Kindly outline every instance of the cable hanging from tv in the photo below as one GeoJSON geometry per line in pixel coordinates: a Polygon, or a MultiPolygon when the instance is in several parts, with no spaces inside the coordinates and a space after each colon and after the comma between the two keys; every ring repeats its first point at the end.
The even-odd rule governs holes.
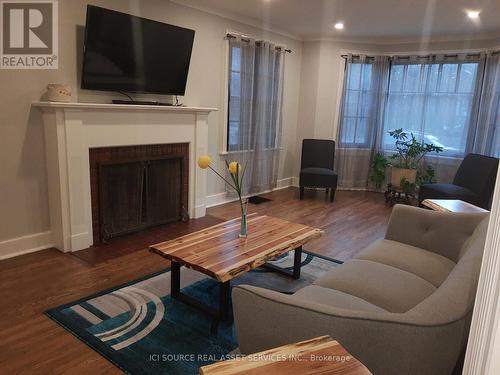
{"type": "Polygon", "coordinates": [[[170,103],[162,102],[154,100],[136,100],[131,96],[125,92],[119,91],[115,91],[118,93],[127,97],[129,99],[127,100],[117,99],[113,99],[112,102],[113,104],[130,105],[144,105],[167,106],[182,106],[182,103],[179,103],[179,100],[178,95],[174,95],[175,99],[175,103],[170,103]]]}

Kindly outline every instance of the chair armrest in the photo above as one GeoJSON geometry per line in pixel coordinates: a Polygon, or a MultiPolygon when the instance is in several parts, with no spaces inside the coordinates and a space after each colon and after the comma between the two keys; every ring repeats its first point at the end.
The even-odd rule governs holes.
{"type": "Polygon", "coordinates": [[[426,209],[403,205],[396,205],[393,209],[385,236],[385,239],[396,241],[434,252],[457,262],[460,251],[465,242],[472,234],[478,225],[484,218],[488,216],[488,213],[457,213],[439,212],[426,209]]]}
{"type": "Polygon", "coordinates": [[[299,298],[252,286],[243,285],[234,287],[232,293],[235,322],[240,351],[245,355],[325,335],[329,335],[343,345],[347,351],[367,366],[374,374],[397,375],[403,374],[412,375],[436,375],[446,373],[451,373],[461,349],[460,344],[463,332],[463,320],[444,325],[432,326],[421,326],[404,323],[404,314],[373,313],[354,311],[303,301],[299,298]],[[384,318],[394,318],[394,321],[383,321],[384,318]]]}

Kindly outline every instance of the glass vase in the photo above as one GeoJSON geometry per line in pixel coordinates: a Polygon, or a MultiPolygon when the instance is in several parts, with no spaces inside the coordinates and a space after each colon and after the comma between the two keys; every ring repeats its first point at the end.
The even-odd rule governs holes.
{"type": "Polygon", "coordinates": [[[247,200],[240,200],[241,210],[241,211],[240,231],[239,236],[241,238],[245,238],[248,236],[247,219],[247,200]]]}

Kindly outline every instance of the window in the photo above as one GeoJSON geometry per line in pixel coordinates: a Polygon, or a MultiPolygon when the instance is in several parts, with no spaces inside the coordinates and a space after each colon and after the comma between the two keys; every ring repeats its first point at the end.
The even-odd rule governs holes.
{"type": "Polygon", "coordinates": [[[240,122],[241,84],[241,48],[237,47],[231,47],[230,59],[229,86],[228,107],[227,150],[230,151],[237,149],[240,142],[240,128],[241,120],[240,122]]]}
{"type": "Polygon", "coordinates": [[[281,120],[283,65],[283,53],[276,49],[262,46],[254,48],[237,46],[230,46],[229,61],[228,104],[227,151],[232,152],[254,150],[256,144],[265,149],[274,149],[278,147],[279,128],[281,120]]]}
{"type": "Polygon", "coordinates": [[[369,63],[352,63],[348,65],[346,80],[346,89],[344,95],[344,99],[341,124],[340,141],[341,147],[362,147],[367,146],[369,139],[369,123],[374,111],[371,111],[374,93],[372,86],[372,77],[373,65],[369,63]]]}
{"type": "Polygon", "coordinates": [[[394,143],[388,132],[398,128],[403,128],[406,132],[414,134],[418,140],[444,147],[443,155],[456,156],[462,156],[467,152],[470,141],[470,126],[479,67],[479,62],[459,62],[445,63],[395,63],[391,66],[389,89],[384,119],[383,140],[383,149],[390,150],[394,143]]]}

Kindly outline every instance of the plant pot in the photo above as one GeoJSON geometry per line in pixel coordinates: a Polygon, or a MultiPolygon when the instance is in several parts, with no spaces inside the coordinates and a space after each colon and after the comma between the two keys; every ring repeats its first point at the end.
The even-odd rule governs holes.
{"type": "Polygon", "coordinates": [[[392,167],[391,170],[391,184],[395,187],[400,187],[401,185],[401,181],[403,178],[410,183],[414,184],[416,182],[416,178],[417,170],[415,169],[406,169],[402,168],[392,167]]]}

